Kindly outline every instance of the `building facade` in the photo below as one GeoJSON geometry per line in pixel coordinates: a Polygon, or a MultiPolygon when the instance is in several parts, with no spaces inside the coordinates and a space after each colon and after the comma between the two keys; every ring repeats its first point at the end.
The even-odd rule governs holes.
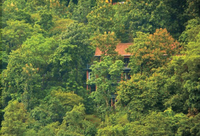
{"type": "MultiPolygon", "coordinates": [[[[131,45],[133,44],[131,43],[119,43],[116,47],[115,51],[119,53],[117,54],[123,56],[124,61],[123,76],[122,74],[123,78],[123,79],[127,80],[131,78],[130,77],[129,73],[131,69],[127,67],[129,66],[128,65],[131,54],[126,52],[126,49],[131,45]]],[[[102,53],[99,48],[96,48],[95,54],[94,55],[95,59],[101,61],[101,57],[102,53]]],[[[91,72],[90,65],[87,65],[86,70],[86,81],[90,80],[91,74],[91,72]]],[[[86,89],[91,91],[95,91],[97,88],[98,87],[94,84],[95,85],[90,85],[86,84],[86,89]]]]}

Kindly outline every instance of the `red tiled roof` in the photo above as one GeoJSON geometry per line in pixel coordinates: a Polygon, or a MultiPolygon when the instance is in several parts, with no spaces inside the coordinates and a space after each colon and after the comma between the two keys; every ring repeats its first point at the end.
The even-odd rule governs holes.
{"type": "MultiPolygon", "coordinates": [[[[119,43],[116,47],[115,51],[117,51],[119,55],[126,56],[130,56],[131,54],[126,52],[125,49],[129,47],[129,46],[133,44],[131,43],[119,43]]],[[[95,56],[101,56],[102,53],[98,47],[97,46],[95,53],[94,57],[95,56]]]]}

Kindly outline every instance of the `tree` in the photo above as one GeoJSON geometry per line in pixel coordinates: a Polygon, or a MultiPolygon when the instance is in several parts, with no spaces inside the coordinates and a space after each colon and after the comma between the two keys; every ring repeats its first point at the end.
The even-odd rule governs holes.
{"type": "Polygon", "coordinates": [[[36,129],[38,124],[41,128],[48,125],[49,124],[57,122],[62,123],[64,117],[66,112],[68,112],[72,110],[74,106],[80,104],[78,103],[82,103],[83,99],[79,96],[71,92],[64,92],[67,90],[63,90],[63,92],[61,89],[57,90],[55,90],[52,88],[54,90],[48,90],[47,93],[49,93],[40,103],[40,105],[31,110],[30,113],[31,117],[37,121],[38,122],[34,125],[36,129]]]}
{"type": "Polygon", "coordinates": [[[124,64],[123,63],[120,59],[120,57],[116,51],[115,50],[117,45],[119,41],[116,37],[114,32],[110,32],[106,33],[106,32],[103,34],[97,34],[92,38],[92,42],[91,44],[97,48],[102,52],[101,57],[101,61],[99,62],[94,62],[94,63],[91,67],[92,73],[91,80],[87,83],[91,84],[95,84],[97,86],[97,90],[94,92],[92,92],[92,97],[99,107],[98,110],[103,113],[110,107],[109,100],[110,102],[111,95],[115,95],[115,89],[117,85],[118,80],[122,79],[121,78],[122,70],[124,64]]]}
{"type": "Polygon", "coordinates": [[[52,29],[50,29],[50,35],[51,35],[57,38],[57,39],[61,38],[59,37],[61,33],[66,31],[67,30],[67,26],[65,25],[69,25],[74,22],[73,20],[69,19],[58,18],[54,23],[54,25],[52,29]]]}
{"type": "Polygon", "coordinates": [[[67,1],[59,0],[54,0],[47,2],[48,8],[48,10],[49,10],[54,14],[56,14],[56,16],[64,17],[66,15],[65,11],[66,13],[66,9],[67,1]]]}
{"type": "Polygon", "coordinates": [[[116,32],[117,36],[121,39],[121,41],[131,42],[133,37],[134,39],[136,36],[136,32],[141,31],[141,32],[153,34],[154,33],[156,29],[161,28],[168,28],[167,29],[173,36],[173,37],[177,39],[179,37],[185,26],[184,25],[187,21],[189,19],[187,14],[185,13],[187,4],[186,5],[186,0],[182,1],[174,1],[164,0],[160,1],[156,0],[152,1],[146,0],[142,1],[136,0],[130,0],[124,3],[125,4],[114,5],[114,8],[116,12],[114,16],[114,26],[112,30],[116,32]]]}
{"type": "Polygon", "coordinates": [[[178,79],[179,83],[178,81],[179,84],[176,83],[175,85],[179,85],[175,88],[179,88],[181,89],[176,91],[176,94],[172,95],[168,102],[168,104],[174,105],[174,106],[178,107],[180,102],[182,103],[182,106],[187,113],[188,108],[189,109],[190,109],[192,113],[195,109],[198,111],[199,111],[199,104],[198,102],[200,98],[199,95],[199,79],[200,75],[199,70],[199,62],[200,58],[199,53],[199,38],[200,34],[196,34],[198,35],[193,39],[195,40],[190,42],[186,45],[185,49],[186,50],[182,52],[183,54],[179,56],[175,56],[173,57],[173,61],[169,64],[168,71],[168,73],[173,73],[171,77],[171,79],[178,79]]]}
{"type": "Polygon", "coordinates": [[[26,41],[26,39],[31,37],[32,36],[34,32],[34,28],[29,24],[25,23],[25,21],[21,21],[15,20],[17,21],[12,20],[8,20],[10,21],[7,21],[7,26],[3,29],[2,30],[2,41],[3,51],[4,49],[7,53],[8,54],[12,51],[10,50],[15,50],[21,46],[24,41],[26,41]]]}
{"type": "Polygon", "coordinates": [[[4,136],[11,135],[9,136],[21,135],[25,132],[27,127],[28,127],[30,119],[29,120],[29,115],[26,110],[23,103],[19,103],[16,99],[15,101],[10,101],[8,105],[4,110],[5,112],[4,116],[4,120],[2,121],[2,125],[1,132],[3,136],[4,136]]]}
{"type": "Polygon", "coordinates": [[[169,13],[167,12],[168,10],[164,2],[162,1],[147,1],[149,0],[142,1],[134,0],[130,0],[130,3],[127,3],[133,8],[130,8],[130,10],[128,14],[129,25],[129,29],[132,30],[133,36],[134,38],[137,31],[140,31],[146,33],[153,33],[157,28],[161,28],[166,27],[167,24],[170,17],[169,13]],[[164,20],[162,19],[165,18],[164,20]]]}
{"type": "Polygon", "coordinates": [[[73,106],[75,107],[71,110],[72,111],[66,112],[66,116],[65,116],[63,121],[58,132],[58,136],[63,135],[79,136],[85,135],[90,136],[95,135],[96,131],[96,129],[94,125],[89,122],[90,121],[85,120],[85,109],[82,103],[77,106],[73,106]]]}
{"type": "Polygon", "coordinates": [[[195,38],[199,32],[200,28],[200,24],[199,21],[200,23],[200,18],[197,17],[197,18],[192,19],[188,21],[186,27],[185,31],[183,31],[183,32],[180,36],[179,38],[182,43],[187,44],[189,42],[195,41],[195,38]]]}
{"type": "Polygon", "coordinates": [[[200,11],[199,7],[200,5],[200,1],[198,0],[187,0],[188,7],[187,7],[186,11],[189,15],[191,17],[200,17],[200,11]]]}
{"type": "MultiPolygon", "coordinates": [[[[139,32],[137,33],[138,37],[134,39],[134,44],[128,48],[128,50],[132,55],[134,57],[131,57],[132,62],[136,62],[137,67],[138,66],[140,66],[141,75],[144,72],[146,72],[146,74],[150,74],[151,73],[153,68],[157,68],[162,66],[166,64],[170,61],[170,57],[176,53],[178,53],[179,45],[179,43],[173,39],[166,29],[164,29],[160,28],[162,29],[157,29],[155,33],[150,35],[139,32]]],[[[131,64],[133,67],[136,64],[131,64]]]]}
{"type": "Polygon", "coordinates": [[[122,136],[126,135],[126,128],[124,126],[128,123],[130,122],[127,119],[127,114],[122,113],[124,112],[119,111],[117,112],[112,114],[111,112],[111,114],[107,114],[105,118],[105,121],[100,124],[99,127],[98,132],[97,130],[97,135],[113,135],[122,136]]]}
{"type": "Polygon", "coordinates": [[[166,7],[168,13],[170,17],[171,18],[166,19],[166,23],[168,23],[163,27],[166,28],[168,30],[173,37],[173,38],[178,39],[181,34],[185,29],[185,24],[190,18],[187,12],[188,3],[187,0],[179,0],[175,1],[171,0],[163,0],[163,2],[166,7]]]}
{"type": "Polygon", "coordinates": [[[195,136],[200,134],[199,125],[200,125],[199,122],[200,118],[200,114],[198,114],[194,116],[195,115],[193,115],[183,120],[180,120],[180,125],[177,132],[178,135],[182,135],[187,136],[185,135],[195,136]]]}
{"type": "Polygon", "coordinates": [[[118,39],[120,39],[120,41],[125,43],[128,42],[132,42],[133,38],[133,33],[131,29],[130,28],[130,18],[129,13],[132,8],[127,2],[123,4],[121,4],[113,5],[114,10],[115,8],[115,13],[113,19],[114,23],[112,31],[114,31],[118,39]]]}
{"type": "Polygon", "coordinates": [[[116,58],[118,54],[115,50],[116,49],[116,45],[120,42],[119,41],[116,37],[114,32],[107,32],[109,33],[104,32],[104,34],[99,34],[95,35],[92,39],[92,45],[99,49],[102,53],[101,55],[101,59],[105,58],[103,57],[105,56],[109,56],[113,58],[114,59],[118,59],[116,58]]]}
{"type": "Polygon", "coordinates": [[[73,10],[72,17],[72,19],[77,20],[77,21],[82,23],[86,23],[88,22],[86,16],[89,15],[87,14],[91,12],[92,8],[93,5],[94,7],[92,0],[79,0],[77,4],[75,9],[77,10],[73,10]]]}
{"type": "Polygon", "coordinates": [[[52,91],[51,94],[52,96],[58,99],[59,99],[59,100],[63,106],[64,106],[67,111],[71,111],[75,105],[79,105],[77,104],[82,103],[83,99],[83,98],[77,95],[72,92],[64,92],[60,90],[56,91],[52,91]]]}
{"type": "Polygon", "coordinates": [[[87,15],[88,23],[89,27],[94,31],[95,31],[99,30],[100,32],[100,33],[112,31],[112,29],[114,25],[113,17],[114,15],[114,10],[112,5],[110,4],[104,3],[106,2],[100,2],[98,5],[93,8],[91,12],[87,15]]]}
{"type": "Polygon", "coordinates": [[[43,29],[46,31],[50,30],[54,25],[52,14],[48,13],[48,11],[43,10],[45,11],[40,11],[39,13],[41,18],[39,22],[38,23],[41,27],[43,29]]]}
{"type": "Polygon", "coordinates": [[[91,77],[91,79],[87,82],[90,84],[94,84],[97,86],[97,90],[96,91],[91,93],[91,97],[93,98],[97,105],[97,109],[99,112],[100,113],[105,113],[110,107],[110,103],[111,95],[114,95],[116,91],[116,87],[118,83],[118,81],[119,79],[120,81],[123,68],[123,62],[120,60],[113,61],[109,56],[105,56],[103,61],[99,62],[94,62],[94,63],[91,67],[92,72],[91,77]]]}
{"type": "Polygon", "coordinates": [[[124,136],[125,135],[125,131],[123,127],[120,125],[116,125],[114,126],[110,126],[103,128],[99,129],[97,135],[98,136],[106,135],[117,136],[124,136]]]}
{"type": "Polygon", "coordinates": [[[3,96],[4,100],[6,100],[4,104],[6,105],[7,101],[6,99],[10,99],[11,95],[13,99],[23,100],[25,105],[29,107],[32,107],[35,103],[36,102],[37,104],[37,99],[42,98],[45,96],[42,94],[46,92],[41,91],[46,87],[45,85],[48,77],[46,76],[48,72],[47,70],[48,68],[49,58],[56,48],[58,46],[56,42],[53,38],[45,38],[40,34],[41,35],[33,36],[25,42],[24,43],[20,48],[12,52],[9,56],[9,60],[8,64],[7,69],[3,71],[2,76],[3,74],[3,96]],[[32,103],[33,104],[29,103],[33,99],[32,103]]]}
{"type": "Polygon", "coordinates": [[[146,136],[153,135],[175,135],[177,131],[177,127],[178,128],[181,121],[187,119],[187,117],[183,114],[176,114],[170,109],[168,109],[163,112],[153,112],[148,115],[142,119],[141,120],[129,123],[124,127],[128,128],[126,129],[127,135],[142,135],[146,136]]]}
{"type": "Polygon", "coordinates": [[[27,23],[33,24],[33,20],[31,18],[30,12],[29,14],[25,8],[26,8],[26,1],[24,0],[20,0],[16,1],[12,0],[7,0],[3,2],[2,7],[2,14],[3,12],[2,21],[3,21],[2,24],[2,28],[3,28],[8,25],[5,23],[9,20],[16,20],[20,21],[24,20],[26,24],[27,23]]]}
{"type": "Polygon", "coordinates": [[[93,48],[90,44],[90,33],[86,26],[86,28],[85,29],[85,25],[81,23],[78,23],[74,22],[67,27],[67,31],[61,34],[61,45],[66,45],[66,43],[70,44],[71,49],[70,50],[68,49],[67,51],[67,46],[59,48],[57,49],[60,49],[58,53],[59,57],[61,55],[62,61],[66,60],[64,59],[69,59],[68,65],[69,71],[66,71],[64,67],[66,67],[65,63],[64,62],[61,68],[62,68],[64,73],[62,74],[66,74],[69,78],[67,78],[67,87],[70,89],[67,89],[73,91],[76,93],[81,95],[82,92],[83,94],[84,87],[83,89],[83,84],[85,80],[84,78],[83,80],[83,76],[85,72],[83,70],[87,64],[91,61],[91,58],[94,52],[94,46],[93,48]],[[65,56],[67,55],[71,56],[69,57],[65,56]],[[62,53],[60,54],[59,52],[61,51],[62,53]]]}
{"type": "Polygon", "coordinates": [[[38,135],[43,136],[48,136],[46,135],[51,136],[55,136],[59,130],[59,123],[58,122],[54,122],[52,123],[51,123],[43,127],[38,131],[38,135]]]}
{"type": "Polygon", "coordinates": [[[194,19],[189,20],[185,30],[180,37],[180,38],[182,42],[183,50],[180,55],[174,56],[168,66],[166,73],[170,75],[170,79],[168,83],[167,84],[171,89],[169,90],[174,90],[175,94],[174,93],[166,103],[166,105],[171,105],[175,111],[184,111],[184,113],[191,112],[191,113],[195,111],[195,110],[199,111],[199,104],[196,102],[199,101],[199,76],[200,76],[198,71],[199,69],[199,46],[198,42],[199,36],[199,27],[198,18],[194,19]]]}

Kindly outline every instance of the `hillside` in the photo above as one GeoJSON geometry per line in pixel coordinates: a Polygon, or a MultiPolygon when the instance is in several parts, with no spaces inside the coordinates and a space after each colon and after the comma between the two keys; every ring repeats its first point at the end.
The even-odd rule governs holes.
{"type": "Polygon", "coordinates": [[[200,136],[200,7],[200,0],[128,0],[124,1],[120,0],[19,0],[1,0],[1,7],[2,12],[1,17],[1,78],[1,132],[1,136],[126,136],[200,136]],[[127,49],[122,51],[116,45],[121,44],[132,43],[127,49]],[[130,56],[124,60],[120,52],[126,52],[130,56]],[[101,54],[95,57],[96,47],[101,54]],[[130,71],[125,73],[124,66],[130,71]],[[93,92],[91,87],[96,88],[93,92]]]}

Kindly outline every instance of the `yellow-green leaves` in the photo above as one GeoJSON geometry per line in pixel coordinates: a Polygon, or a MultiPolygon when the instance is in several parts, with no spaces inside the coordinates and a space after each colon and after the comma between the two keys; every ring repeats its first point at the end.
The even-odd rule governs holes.
{"type": "Polygon", "coordinates": [[[26,42],[26,39],[31,37],[34,29],[33,28],[30,24],[26,23],[24,22],[26,21],[21,21],[15,20],[17,21],[12,20],[8,20],[10,21],[7,21],[7,26],[3,29],[2,30],[2,35],[3,49],[7,51],[8,53],[12,50],[14,50],[20,47],[25,40],[26,42]]]}
{"type": "Polygon", "coordinates": [[[2,123],[1,134],[4,136],[10,135],[8,136],[22,135],[26,130],[26,126],[27,128],[30,118],[29,120],[29,115],[26,110],[23,103],[19,103],[16,99],[15,101],[10,101],[8,105],[4,110],[5,111],[4,116],[4,121],[2,123]]]}
{"type": "Polygon", "coordinates": [[[56,91],[52,91],[51,94],[51,95],[59,99],[60,101],[63,105],[64,106],[70,106],[74,107],[72,106],[77,105],[83,101],[83,98],[71,92],[67,93],[68,92],[64,92],[60,90],[56,91]]]}
{"type": "Polygon", "coordinates": [[[108,32],[104,32],[104,34],[99,34],[95,35],[92,39],[92,43],[91,44],[100,50],[102,54],[101,55],[103,60],[104,55],[105,56],[109,56],[115,58],[118,54],[115,50],[117,45],[119,42],[119,41],[116,37],[115,33],[113,32],[108,31],[110,32],[106,33],[108,32]]]}
{"type": "Polygon", "coordinates": [[[97,90],[94,92],[92,92],[91,96],[98,105],[100,105],[100,107],[96,107],[100,110],[103,110],[102,108],[106,108],[102,112],[105,112],[110,106],[110,100],[111,94],[115,94],[116,90],[116,86],[118,86],[118,80],[122,79],[119,77],[121,77],[123,65],[124,63],[120,60],[113,61],[112,57],[106,56],[103,58],[105,59],[100,62],[96,62],[91,66],[92,74],[91,79],[87,82],[90,84],[94,84],[97,86],[97,90]]]}
{"type": "MultiPolygon", "coordinates": [[[[155,33],[150,35],[142,33],[136,33],[138,34],[137,38],[134,38],[134,44],[128,48],[129,52],[132,53],[133,57],[132,58],[133,62],[136,62],[136,65],[141,66],[140,71],[141,69],[141,74],[144,72],[148,72],[148,74],[154,68],[158,68],[158,67],[166,65],[170,60],[170,57],[175,54],[178,53],[179,49],[179,43],[175,40],[172,37],[166,29],[165,29],[159,28],[161,29],[157,29],[155,33]]],[[[134,67],[135,67],[132,63],[131,65],[134,67]]]]}
{"type": "Polygon", "coordinates": [[[101,33],[105,32],[112,31],[112,29],[114,26],[114,21],[110,18],[113,18],[114,14],[114,10],[112,5],[104,3],[100,3],[100,5],[96,6],[87,16],[89,27],[91,27],[94,31],[95,29],[95,31],[99,29],[101,33]]]}

